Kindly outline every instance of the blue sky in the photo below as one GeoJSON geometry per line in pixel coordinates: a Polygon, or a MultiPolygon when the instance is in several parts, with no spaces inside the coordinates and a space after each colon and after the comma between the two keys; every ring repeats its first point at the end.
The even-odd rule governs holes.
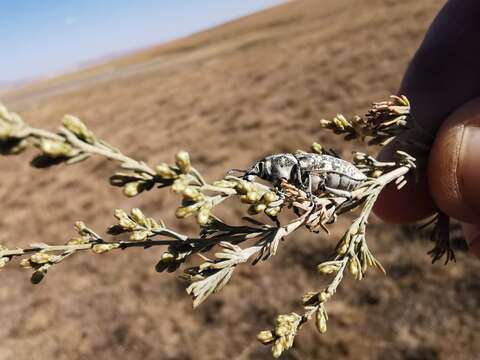
{"type": "Polygon", "coordinates": [[[70,70],[91,60],[99,60],[104,57],[168,41],[283,2],[283,0],[101,0],[0,0],[1,15],[0,26],[2,49],[0,56],[0,84],[26,80],[70,70]]]}

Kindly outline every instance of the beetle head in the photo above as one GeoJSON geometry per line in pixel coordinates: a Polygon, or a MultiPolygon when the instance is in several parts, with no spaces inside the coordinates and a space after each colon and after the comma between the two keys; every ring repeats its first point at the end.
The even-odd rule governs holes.
{"type": "Polygon", "coordinates": [[[286,153],[287,154],[277,154],[268,156],[256,162],[246,170],[242,171],[234,169],[229,172],[230,173],[233,171],[243,172],[243,179],[251,181],[256,176],[262,179],[277,185],[284,179],[290,182],[294,176],[293,173],[299,169],[297,160],[294,155],[286,153]]]}
{"type": "Polygon", "coordinates": [[[255,175],[276,185],[280,183],[283,178],[289,181],[292,179],[292,173],[297,167],[298,162],[292,154],[277,154],[269,156],[255,163],[245,174],[244,176],[255,175]]]}
{"type": "Polygon", "coordinates": [[[243,178],[247,180],[251,180],[253,176],[257,176],[262,179],[266,180],[270,180],[271,166],[271,162],[268,157],[265,158],[260,160],[256,162],[249,168],[245,171],[243,178]]]}

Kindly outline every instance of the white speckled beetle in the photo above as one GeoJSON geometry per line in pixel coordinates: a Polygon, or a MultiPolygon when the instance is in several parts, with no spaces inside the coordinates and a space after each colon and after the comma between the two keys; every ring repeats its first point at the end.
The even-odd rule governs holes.
{"type": "Polygon", "coordinates": [[[336,157],[328,155],[323,155],[312,153],[299,152],[295,154],[286,153],[271,155],[264,158],[255,163],[248,169],[244,171],[243,177],[248,180],[253,176],[257,176],[270,182],[277,187],[283,179],[313,195],[327,191],[335,195],[350,198],[352,190],[356,189],[367,177],[351,163],[336,157]]]}

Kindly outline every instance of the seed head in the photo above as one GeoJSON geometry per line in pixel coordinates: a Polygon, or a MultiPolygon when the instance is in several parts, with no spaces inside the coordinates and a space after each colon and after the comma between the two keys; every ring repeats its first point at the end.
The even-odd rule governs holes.
{"type": "Polygon", "coordinates": [[[161,163],[155,167],[155,171],[157,175],[161,177],[163,179],[174,179],[178,177],[177,173],[167,164],[165,163],[161,163]]]}
{"type": "Polygon", "coordinates": [[[315,316],[315,324],[319,332],[323,334],[324,333],[327,331],[327,320],[324,312],[319,309],[316,313],[315,316]]]}
{"type": "Polygon", "coordinates": [[[268,344],[274,341],[275,338],[272,332],[273,331],[266,330],[264,331],[262,331],[257,334],[257,340],[259,341],[263,344],[268,344]]]}
{"type": "Polygon", "coordinates": [[[176,154],[175,159],[176,165],[178,166],[182,173],[189,173],[191,170],[191,165],[190,158],[188,152],[184,151],[181,151],[176,154]]]}
{"type": "Polygon", "coordinates": [[[42,253],[40,252],[35,254],[30,257],[30,262],[37,264],[45,264],[51,261],[51,255],[46,253],[42,253]]]}
{"type": "Polygon", "coordinates": [[[128,197],[133,197],[139,194],[139,188],[140,182],[132,182],[128,183],[124,186],[123,191],[124,195],[128,197]]]}
{"type": "Polygon", "coordinates": [[[65,115],[62,122],[64,126],[78,137],[88,143],[93,144],[95,140],[95,136],[80,119],[74,116],[70,115],[65,115]]]}
{"type": "Polygon", "coordinates": [[[97,244],[92,247],[92,251],[97,254],[101,254],[107,252],[108,252],[116,248],[120,245],[116,244],[97,244]]]}

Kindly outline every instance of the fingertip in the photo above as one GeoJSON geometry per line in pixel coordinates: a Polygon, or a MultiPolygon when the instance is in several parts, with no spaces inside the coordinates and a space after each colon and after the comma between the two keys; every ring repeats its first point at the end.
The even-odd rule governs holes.
{"type": "Polygon", "coordinates": [[[420,181],[416,182],[413,176],[410,176],[407,183],[402,189],[398,190],[394,184],[389,184],[381,193],[374,206],[373,210],[376,215],[386,222],[398,224],[415,222],[426,218],[432,215],[437,211],[429,192],[427,181],[422,178],[420,181]]]}
{"type": "Polygon", "coordinates": [[[451,114],[440,129],[431,150],[428,166],[429,187],[435,202],[445,213],[459,220],[476,224],[480,219],[480,194],[478,186],[480,182],[480,159],[478,155],[480,151],[480,97],[463,105],[451,114]]]}
{"type": "MultiPolygon", "coordinates": [[[[376,215],[386,222],[399,224],[415,222],[426,218],[434,214],[437,210],[429,191],[428,184],[423,172],[416,174],[412,173],[406,177],[407,183],[402,189],[398,190],[395,184],[390,184],[384,188],[376,202],[373,210],[376,215]]],[[[392,161],[395,157],[396,151],[401,150],[405,151],[418,157],[415,149],[406,149],[404,143],[393,141],[382,149],[378,157],[379,161],[392,161]]],[[[412,134],[411,132],[405,136],[408,138],[418,137],[418,134],[412,134]]]]}

